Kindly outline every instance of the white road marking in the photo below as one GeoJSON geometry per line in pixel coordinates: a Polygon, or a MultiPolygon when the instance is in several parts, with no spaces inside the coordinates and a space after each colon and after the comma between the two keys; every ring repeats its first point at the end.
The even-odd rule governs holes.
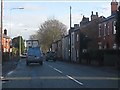
{"type": "Polygon", "coordinates": [[[55,70],[62,74],[62,71],[59,70],[55,68],[52,68],[55,70]]]}
{"type": "Polygon", "coordinates": [[[47,65],[58,72],[62,74],[63,72],[57,69],[50,65],[47,65]]]}
{"type": "Polygon", "coordinates": [[[11,71],[6,75],[9,75],[13,73],[13,71],[11,71]]]}
{"type": "Polygon", "coordinates": [[[2,77],[1,75],[0,80],[4,79],[3,75],[2,77]]]}
{"type": "Polygon", "coordinates": [[[49,65],[49,67],[53,68],[53,66],[49,65]]]}
{"type": "Polygon", "coordinates": [[[84,84],[80,82],[72,77],[68,75],[66,75],[66,76],[77,83],[81,85],[82,85],[84,84]]]}

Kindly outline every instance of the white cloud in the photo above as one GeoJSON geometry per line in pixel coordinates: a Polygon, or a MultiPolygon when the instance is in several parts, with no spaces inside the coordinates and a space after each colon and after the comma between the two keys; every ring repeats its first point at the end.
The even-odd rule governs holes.
{"type": "Polygon", "coordinates": [[[4,23],[4,29],[5,27],[8,31],[8,35],[12,37],[12,38],[16,36],[21,35],[26,39],[30,38],[29,37],[29,35],[33,34],[37,31],[40,24],[44,22],[47,18],[47,16],[39,15],[30,14],[28,15],[29,14],[24,14],[20,15],[19,13],[19,15],[15,14],[14,14],[13,18],[14,17],[11,21],[10,23],[9,21],[4,23]]]}

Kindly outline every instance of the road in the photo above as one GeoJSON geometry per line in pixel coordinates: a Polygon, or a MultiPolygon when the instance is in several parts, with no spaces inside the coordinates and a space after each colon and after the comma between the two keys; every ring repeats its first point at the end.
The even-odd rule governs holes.
{"type": "Polygon", "coordinates": [[[31,64],[30,66],[26,66],[25,61],[24,59],[23,59],[19,61],[17,66],[14,70],[9,72],[5,77],[6,82],[5,80],[2,84],[3,88],[118,88],[119,85],[120,87],[120,83],[118,81],[119,77],[118,79],[118,71],[114,70],[107,69],[105,68],[92,66],[88,66],[84,65],[76,64],[65,62],[55,61],[57,62],[49,61],[44,61],[43,65],[42,66],[38,64],[31,64]]]}

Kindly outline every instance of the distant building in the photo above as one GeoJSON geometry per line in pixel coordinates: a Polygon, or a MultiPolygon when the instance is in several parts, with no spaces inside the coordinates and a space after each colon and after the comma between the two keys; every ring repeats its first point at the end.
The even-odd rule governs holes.
{"type": "Polygon", "coordinates": [[[106,19],[99,23],[99,27],[98,32],[99,30],[98,41],[98,48],[101,49],[116,49],[117,47],[116,43],[115,42],[116,28],[115,29],[116,21],[116,12],[118,8],[118,2],[116,0],[112,0],[111,5],[111,16],[107,17],[106,19]]]}
{"type": "MultiPolygon", "coordinates": [[[[3,52],[2,51],[2,40],[1,35],[2,35],[0,31],[0,52],[3,52]]],[[[1,31],[1,26],[0,29],[1,31]]],[[[0,53],[0,54],[1,54],[2,53],[0,53]]],[[[0,57],[1,57],[1,56],[0,55],[0,57]]]]}
{"type": "MultiPolygon", "coordinates": [[[[80,35],[79,37],[79,31],[80,29],[79,24],[74,24],[74,28],[73,26],[69,31],[70,39],[70,60],[73,62],[79,62],[79,55],[80,47],[79,49],[80,45],[79,43],[80,43],[79,39],[80,35]]],[[[84,19],[82,19],[86,21],[85,22],[82,22],[82,24],[85,23],[87,23],[87,20],[85,20],[85,16],[84,18],[83,16],[84,19]]]]}
{"type": "Polygon", "coordinates": [[[63,60],[64,60],[68,61],[69,59],[69,35],[67,35],[63,37],[62,40],[62,56],[63,60]]]}
{"type": "Polygon", "coordinates": [[[93,13],[93,12],[92,10],[91,21],[97,19],[98,17],[98,13],[97,11],[95,16],[93,13]]]}
{"type": "Polygon", "coordinates": [[[75,62],[80,63],[80,27],[77,27],[76,29],[75,27],[74,36],[75,34],[74,39],[75,43],[74,46],[74,50],[75,48],[74,52],[75,51],[74,57],[75,56],[74,60],[75,58],[75,62]]]}
{"type": "Polygon", "coordinates": [[[80,23],[80,27],[81,27],[87,24],[88,22],[89,24],[89,18],[84,16],[84,14],[82,20],[80,23]]]}
{"type": "Polygon", "coordinates": [[[57,42],[53,42],[52,44],[51,51],[56,52],[57,52],[57,42]]]}
{"type": "Polygon", "coordinates": [[[2,40],[2,51],[5,52],[10,52],[10,45],[11,39],[8,35],[7,37],[7,30],[5,28],[2,40]]]}
{"type": "Polygon", "coordinates": [[[52,51],[56,52],[56,55],[57,59],[62,60],[62,40],[58,40],[58,41],[52,43],[51,50],[52,51]]]}

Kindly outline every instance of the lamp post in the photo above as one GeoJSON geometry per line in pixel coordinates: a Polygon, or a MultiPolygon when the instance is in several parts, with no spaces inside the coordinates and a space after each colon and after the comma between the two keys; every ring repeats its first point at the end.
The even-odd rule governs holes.
{"type": "MultiPolygon", "coordinates": [[[[11,34],[11,30],[12,26],[11,28],[11,22],[12,18],[11,13],[12,10],[17,10],[15,9],[23,10],[25,8],[21,7],[18,7],[20,8],[11,8],[10,11],[10,36],[11,34]]],[[[19,58],[21,55],[21,36],[19,36],[19,58]]]]}
{"type": "Polygon", "coordinates": [[[1,34],[0,41],[0,64],[2,64],[2,35],[3,23],[3,0],[1,0],[1,27],[0,36],[1,34]]]}
{"type": "Polygon", "coordinates": [[[11,8],[10,11],[10,36],[11,34],[11,28],[13,27],[11,27],[12,15],[11,16],[12,10],[20,9],[21,10],[25,8],[21,7],[18,7],[20,8],[11,8]]]}

